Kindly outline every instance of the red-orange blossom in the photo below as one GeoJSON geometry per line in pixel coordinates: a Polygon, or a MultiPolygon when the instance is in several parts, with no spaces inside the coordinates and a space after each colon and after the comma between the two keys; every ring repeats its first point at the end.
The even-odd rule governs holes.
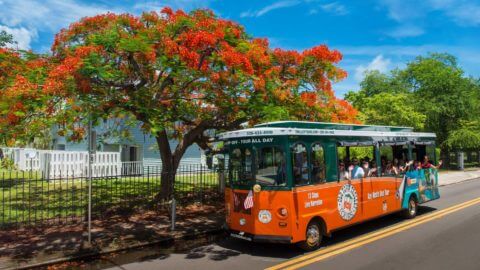
{"type": "MultiPolygon", "coordinates": [[[[41,81],[41,93],[47,97],[60,97],[65,100],[64,106],[49,107],[58,116],[63,115],[63,125],[75,131],[79,139],[83,134],[74,123],[82,120],[81,113],[92,112],[97,117],[110,117],[125,113],[142,122],[143,128],[157,138],[164,170],[174,172],[187,147],[194,143],[206,148],[207,139],[204,132],[211,129],[221,130],[236,129],[244,122],[254,123],[268,119],[302,119],[341,122],[356,122],[356,112],[350,104],[335,97],[331,83],[344,79],[347,73],[335,65],[342,59],[341,53],[322,45],[300,52],[293,50],[271,49],[266,39],[251,38],[239,24],[216,17],[210,10],[197,10],[187,13],[166,8],[159,12],[147,12],[139,16],[127,14],[106,14],[85,18],[58,32],[52,47],[53,55],[43,71],[46,75],[41,81]],[[175,149],[171,149],[168,140],[172,136],[180,142],[175,149]]],[[[38,89],[38,85],[19,76],[1,86],[3,96],[8,92],[23,93],[25,88],[38,89]]],[[[17,124],[19,120],[4,110],[1,114],[3,124],[17,124]]],[[[172,178],[166,175],[162,190],[166,196],[172,178]]],[[[21,110],[20,106],[11,103],[9,110],[21,110]]],[[[0,86],[3,79],[0,72],[0,86]]]]}

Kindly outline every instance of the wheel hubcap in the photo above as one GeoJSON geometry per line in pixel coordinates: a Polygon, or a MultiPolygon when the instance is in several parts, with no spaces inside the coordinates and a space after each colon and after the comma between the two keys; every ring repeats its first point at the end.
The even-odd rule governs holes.
{"type": "Polygon", "coordinates": [[[318,244],[320,235],[319,232],[318,228],[317,228],[314,226],[310,226],[307,231],[307,242],[310,246],[314,246],[318,244]]]}
{"type": "Polygon", "coordinates": [[[415,202],[412,200],[410,203],[410,214],[413,215],[414,215],[416,211],[415,206],[415,202]]]}

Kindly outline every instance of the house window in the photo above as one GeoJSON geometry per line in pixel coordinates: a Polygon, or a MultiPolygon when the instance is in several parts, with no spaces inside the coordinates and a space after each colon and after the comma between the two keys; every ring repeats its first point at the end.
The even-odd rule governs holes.
{"type": "Polygon", "coordinates": [[[66,148],[65,144],[58,144],[55,146],[55,150],[65,150],[66,148]]]}

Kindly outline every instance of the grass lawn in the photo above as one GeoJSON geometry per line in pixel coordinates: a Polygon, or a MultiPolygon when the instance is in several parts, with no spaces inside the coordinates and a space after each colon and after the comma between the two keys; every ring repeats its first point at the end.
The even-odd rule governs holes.
{"type": "MultiPolygon", "coordinates": [[[[0,226],[17,223],[34,223],[41,220],[54,219],[61,221],[77,220],[85,216],[88,200],[88,179],[43,180],[38,172],[0,171],[0,226]]],[[[92,198],[94,213],[103,214],[111,207],[120,205],[127,206],[126,209],[131,209],[137,206],[143,206],[152,202],[154,197],[160,190],[160,175],[150,175],[148,176],[108,177],[92,179],[92,198]]],[[[208,172],[197,172],[186,174],[177,174],[175,184],[175,198],[182,200],[200,200],[206,192],[214,192],[218,190],[218,177],[216,173],[208,172]]]]}

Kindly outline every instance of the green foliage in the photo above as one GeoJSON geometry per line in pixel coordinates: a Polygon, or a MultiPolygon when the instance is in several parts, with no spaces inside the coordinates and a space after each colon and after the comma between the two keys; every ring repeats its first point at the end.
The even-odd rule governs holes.
{"type": "Polygon", "coordinates": [[[381,93],[388,93],[392,94],[401,93],[408,93],[408,87],[406,83],[402,81],[397,79],[397,75],[401,71],[397,70],[392,71],[391,75],[383,74],[376,70],[366,73],[365,77],[361,83],[360,82],[361,91],[355,92],[351,91],[346,94],[346,98],[354,107],[358,108],[363,105],[362,99],[372,97],[381,93]]]}
{"type": "Polygon", "coordinates": [[[448,135],[447,139],[443,142],[442,146],[450,150],[461,150],[465,151],[472,150],[476,150],[480,149],[480,127],[479,122],[474,121],[472,122],[461,122],[461,128],[454,130],[448,135]]]}
{"type": "MultiPolygon", "coordinates": [[[[352,161],[355,157],[359,160],[363,159],[367,157],[371,160],[373,160],[373,147],[369,146],[361,146],[357,147],[353,146],[349,148],[349,156],[352,161]]],[[[337,150],[339,160],[344,160],[347,156],[346,149],[348,148],[344,147],[338,147],[337,150]]]]}
{"type": "Polygon", "coordinates": [[[450,150],[474,150],[480,148],[480,134],[477,132],[468,129],[463,128],[456,130],[452,131],[448,137],[444,142],[442,146],[446,147],[450,150]]]}
{"type": "Polygon", "coordinates": [[[13,160],[7,157],[4,157],[4,158],[0,160],[0,169],[11,170],[15,170],[17,169],[15,164],[13,160]]]}
{"type": "Polygon", "coordinates": [[[376,124],[410,126],[419,131],[429,131],[437,133],[437,143],[443,147],[472,147],[476,144],[468,145],[461,143],[462,138],[469,138],[475,140],[475,136],[470,127],[462,127],[462,121],[474,121],[480,118],[480,85],[479,81],[465,76],[463,71],[458,65],[455,57],[448,54],[433,53],[426,56],[420,56],[407,64],[406,68],[394,70],[388,74],[383,74],[376,71],[367,74],[360,85],[361,89],[357,92],[350,92],[346,94],[346,99],[352,103],[360,112],[360,117],[366,124],[376,124]]]}
{"type": "Polygon", "coordinates": [[[423,113],[416,111],[415,106],[416,106],[415,101],[410,95],[402,93],[398,94],[388,93],[380,93],[366,98],[362,101],[364,105],[361,109],[360,118],[362,120],[366,123],[380,125],[405,126],[413,127],[417,130],[423,130],[425,123],[426,117],[423,113]]]}
{"type": "Polygon", "coordinates": [[[7,32],[3,30],[1,31],[0,32],[0,47],[3,47],[7,45],[8,44],[15,44],[17,43],[13,40],[13,36],[12,35],[7,33],[7,32]]]}

